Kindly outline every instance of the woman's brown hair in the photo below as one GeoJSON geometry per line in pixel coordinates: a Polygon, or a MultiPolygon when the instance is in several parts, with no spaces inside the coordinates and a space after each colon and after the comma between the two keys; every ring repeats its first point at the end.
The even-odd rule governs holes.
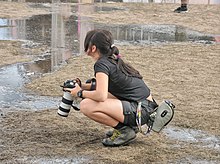
{"type": "Polygon", "coordinates": [[[136,77],[141,79],[143,78],[137,70],[129,64],[124,62],[121,58],[117,47],[113,45],[113,38],[112,33],[106,30],[96,29],[88,32],[85,39],[84,44],[85,51],[87,51],[91,46],[95,45],[96,47],[99,51],[102,56],[108,57],[111,61],[111,62],[116,64],[121,71],[125,74],[129,76],[136,77]]]}

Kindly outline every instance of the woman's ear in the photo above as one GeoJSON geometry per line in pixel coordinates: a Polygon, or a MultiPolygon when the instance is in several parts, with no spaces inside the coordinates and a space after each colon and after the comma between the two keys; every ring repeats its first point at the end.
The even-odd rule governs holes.
{"type": "Polygon", "coordinates": [[[91,48],[91,52],[93,52],[94,53],[97,49],[95,45],[94,44],[91,48]]]}

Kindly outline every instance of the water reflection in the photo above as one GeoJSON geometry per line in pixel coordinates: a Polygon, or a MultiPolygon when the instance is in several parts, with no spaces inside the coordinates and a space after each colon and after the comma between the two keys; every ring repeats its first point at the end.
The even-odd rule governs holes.
{"type": "Polygon", "coordinates": [[[65,27],[65,20],[69,18],[70,14],[70,6],[67,5],[69,4],[65,4],[65,6],[64,6],[58,2],[61,2],[58,0],[53,0],[52,11],[52,24],[51,43],[51,68],[53,68],[55,67],[64,60],[65,60],[66,55],[68,55],[69,54],[65,52],[65,33],[64,35],[65,27]],[[61,10],[65,8],[67,9],[65,10],[61,10]]]}
{"type": "Polygon", "coordinates": [[[2,18],[4,19],[0,19],[0,35],[1,33],[0,38],[0,40],[15,39],[21,39],[21,40],[25,39],[25,28],[26,30],[25,23],[27,21],[23,20],[10,20],[6,19],[2,18]]]}
{"type": "Polygon", "coordinates": [[[111,26],[107,26],[103,24],[98,24],[100,25],[96,28],[101,28],[106,29],[112,32],[115,39],[118,44],[157,44],[173,42],[178,42],[182,41],[189,42],[193,42],[210,43],[214,42],[214,37],[209,35],[204,34],[196,31],[191,30],[181,26],[171,25],[131,25],[111,26]]]}
{"type": "Polygon", "coordinates": [[[25,71],[25,75],[32,75],[31,79],[32,78],[37,76],[41,76],[41,75],[52,71],[51,68],[51,59],[50,55],[45,55],[36,60],[32,62],[27,63],[23,63],[22,66],[23,70],[25,71]]]}
{"type": "Polygon", "coordinates": [[[32,62],[34,63],[18,64],[17,64],[5,67],[0,69],[0,100],[0,109],[8,109],[8,108],[12,109],[16,108],[17,109],[26,109],[35,110],[49,108],[53,108],[57,106],[57,102],[59,102],[60,98],[53,98],[49,97],[32,95],[25,93],[20,90],[24,84],[28,82],[30,79],[29,75],[33,75],[31,74],[37,71],[32,72],[35,68],[42,70],[39,63],[40,62],[36,63],[32,62]]]}
{"type": "Polygon", "coordinates": [[[83,16],[80,16],[84,13],[90,14],[94,13],[95,8],[93,7],[95,6],[87,5],[89,6],[83,5],[79,5],[78,8],[78,14],[79,12],[78,21],[78,26],[79,42],[79,53],[83,53],[84,49],[84,39],[86,35],[87,32],[93,29],[95,29],[95,25],[91,20],[91,18],[83,16]]]}
{"type": "Polygon", "coordinates": [[[20,19],[16,20],[12,19],[11,20],[5,19],[0,19],[0,29],[0,40],[31,40],[33,41],[42,43],[47,44],[50,42],[50,31],[49,31],[51,27],[51,15],[38,15],[34,16],[29,19],[20,19]]]}
{"type": "Polygon", "coordinates": [[[72,8],[70,4],[63,4],[59,3],[59,0],[53,0],[52,9],[52,18],[51,33],[51,52],[52,64],[51,66],[52,70],[56,69],[62,62],[66,60],[73,55],[83,54],[82,53],[84,49],[82,44],[85,37],[87,31],[93,29],[94,29],[94,23],[91,23],[91,20],[87,17],[79,16],[83,13],[94,13],[96,9],[96,7],[92,5],[78,5],[73,7],[72,8]],[[78,12],[78,16],[72,15],[72,11],[74,13],[78,12]],[[72,10],[74,9],[75,11],[72,10]]]}

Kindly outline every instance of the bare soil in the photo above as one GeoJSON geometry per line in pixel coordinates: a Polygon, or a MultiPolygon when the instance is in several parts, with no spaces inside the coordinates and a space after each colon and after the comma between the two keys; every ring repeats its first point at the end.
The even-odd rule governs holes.
{"type": "MultiPolygon", "coordinates": [[[[65,163],[65,159],[71,159],[74,164],[74,158],[80,158],[78,162],[85,163],[191,163],[194,161],[202,161],[220,163],[219,150],[200,147],[199,143],[189,142],[183,142],[169,138],[162,132],[159,134],[152,132],[148,137],[138,133],[136,140],[126,146],[111,148],[104,147],[101,143],[105,132],[110,128],[99,124],[89,119],[79,112],[72,110],[70,114],[67,118],[62,118],[56,114],[57,109],[46,109],[42,111],[18,111],[8,112],[4,117],[0,116],[0,163],[48,163],[57,158],[57,163],[65,163]]],[[[175,126],[181,128],[187,128],[200,130],[215,136],[220,137],[220,111],[220,44],[200,44],[179,42],[174,44],[143,46],[118,46],[122,55],[124,60],[130,63],[141,72],[146,82],[149,86],[155,99],[160,103],[163,99],[170,99],[176,106],[175,115],[173,121],[167,126],[175,126]]],[[[111,4],[104,4],[110,6],[119,6],[127,8],[127,11],[105,12],[89,15],[97,22],[113,23],[166,24],[178,24],[196,30],[207,33],[220,34],[220,22],[219,5],[190,5],[190,11],[185,14],[178,14],[171,12],[178,6],[174,4],[142,4],[115,3],[111,4]]],[[[72,57],[64,67],[57,71],[37,79],[29,84],[25,87],[39,95],[62,96],[62,92],[59,86],[64,80],[77,77],[81,78],[83,81],[93,76],[93,66],[94,62],[88,57],[83,55],[79,57],[72,57]]],[[[6,60],[0,60],[0,66],[30,60],[27,55],[23,55],[23,50],[20,42],[4,41],[0,41],[0,56],[6,60]]],[[[19,3],[0,2],[0,13],[1,17],[11,18],[26,16],[30,14],[39,14],[43,11],[34,12],[24,3],[18,5],[25,5],[16,9],[20,12],[14,15],[13,11],[19,3]]]]}

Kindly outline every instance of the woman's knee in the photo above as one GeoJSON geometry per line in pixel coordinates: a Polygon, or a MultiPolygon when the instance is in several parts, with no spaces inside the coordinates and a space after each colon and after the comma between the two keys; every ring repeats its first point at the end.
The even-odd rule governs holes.
{"type": "Polygon", "coordinates": [[[93,100],[85,98],[86,99],[83,99],[80,103],[80,110],[83,114],[88,115],[92,113],[92,110],[91,109],[93,105],[92,106],[92,102],[93,100]]]}

